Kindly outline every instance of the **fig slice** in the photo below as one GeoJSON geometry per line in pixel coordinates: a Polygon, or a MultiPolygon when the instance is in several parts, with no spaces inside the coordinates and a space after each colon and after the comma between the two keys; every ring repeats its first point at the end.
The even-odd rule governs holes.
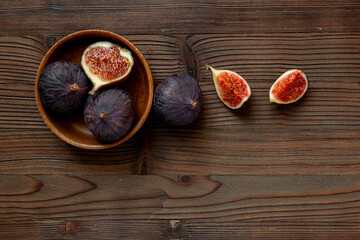
{"type": "Polygon", "coordinates": [[[134,65],[134,61],[131,52],[127,49],[121,47],[117,44],[105,41],[101,41],[92,44],[86,48],[82,55],[81,64],[86,74],[93,84],[93,87],[89,94],[94,94],[99,88],[121,82],[125,80],[129,75],[134,65]]]}
{"type": "Polygon", "coordinates": [[[232,109],[238,109],[249,99],[251,95],[251,91],[250,87],[244,78],[235,72],[228,70],[218,70],[206,64],[207,69],[210,69],[212,74],[214,84],[218,95],[222,102],[228,107],[232,109]]]}
{"type": "Polygon", "coordinates": [[[274,83],[271,88],[269,92],[270,102],[281,104],[289,104],[297,101],[304,95],[307,90],[308,86],[308,81],[306,76],[303,71],[297,69],[293,69],[286,72],[279,77],[274,83]]]}

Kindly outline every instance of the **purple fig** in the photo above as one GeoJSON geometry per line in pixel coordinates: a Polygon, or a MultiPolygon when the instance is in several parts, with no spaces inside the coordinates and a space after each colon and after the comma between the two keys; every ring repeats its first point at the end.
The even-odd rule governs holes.
{"type": "Polygon", "coordinates": [[[73,62],[57,61],[46,66],[41,73],[38,84],[39,93],[41,101],[48,110],[59,113],[69,113],[77,110],[81,108],[86,100],[88,92],[91,88],[91,83],[82,69],[82,68],[73,62]]]}
{"type": "Polygon", "coordinates": [[[186,74],[176,74],[168,77],[161,83],[157,87],[154,94],[154,109],[157,115],[166,122],[171,125],[178,126],[183,126],[191,124],[198,116],[201,110],[201,91],[197,81],[192,77],[186,74]]]}
{"type": "Polygon", "coordinates": [[[86,124],[89,129],[100,141],[107,142],[114,142],[124,137],[132,125],[134,117],[134,110],[132,100],[126,92],[117,88],[109,89],[100,90],[89,96],[86,102],[84,112],[84,117],[86,124]]]}

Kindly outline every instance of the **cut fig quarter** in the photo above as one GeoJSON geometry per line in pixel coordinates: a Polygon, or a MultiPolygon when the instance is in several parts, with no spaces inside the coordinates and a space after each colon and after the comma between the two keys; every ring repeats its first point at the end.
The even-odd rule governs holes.
{"type": "Polygon", "coordinates": [[[304,95],[307,90],[308,86],[308,79],[303,71],[297,69],[293,69],[286,72],[279,77],[274,83],[271,88],[269,93],[270,101],[275,103],[282,104],[288,104],[293,103],[297,101],[304,95]]]}
{"type": "Polygon", "coordinates": [[[228,107],[232,109],[238,109],[249,99],[251,95],[251,91],[250,87],[244,78],[235,72],[228,70],[218,70],[206,64],[207,69],[210,69],[212,74],[213,80],[217,94],[223,103],[228,107]]]}
{"type": "Polygon", "coordinates": [[[105,41],[101,41],[92,44],[86,48],[82,56],[81,64],[86,74],[91,81],[93,85],[93,87],[89,94],[94,94],[99,88],[121,82],[125,80],[129,75],[134,65],[134,61],[131,52],[127,49],[121,47],[117,44],[105,41]]]}

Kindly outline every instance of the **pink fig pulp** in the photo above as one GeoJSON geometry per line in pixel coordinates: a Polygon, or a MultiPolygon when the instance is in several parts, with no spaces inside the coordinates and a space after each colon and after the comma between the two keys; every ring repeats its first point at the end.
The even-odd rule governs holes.
{"type": "Polygon", "coordinates": [[[132,69],[134,64],[134,60],[130,51],[127,49],[121,47],[117,44],[110,42],[105,41],[101,41],[92,44],[85,49],[81,59],[81,64],[86,74],[93,84],[93,87],[89,94],[93,94],[101,87],[110,85],[118,83],[124,81],[129,75],[132,69]]]}
{"type": "Polygon", "coordinates": [[[297,101],[304,95],[307,90],[308,86],[308,81],[306,76],[303,71],[295,69],[294,70],[290,70],[281,75],[274,83],[271,88],[269,93],[270,101],[275,103],[282,104],[289,104],[297,101]]]}
{"type": "Polygon", "coordinates": [[[214,84],[218,95],[222,102],[228,107],[232,109],[238,109],[250,98],[251,94],[250,86],[248,84],[240,75],[235,72],[227,70],[219,70],[215,69],[208,65],[206,67],[211,70],[212,75],[214,84]]]}

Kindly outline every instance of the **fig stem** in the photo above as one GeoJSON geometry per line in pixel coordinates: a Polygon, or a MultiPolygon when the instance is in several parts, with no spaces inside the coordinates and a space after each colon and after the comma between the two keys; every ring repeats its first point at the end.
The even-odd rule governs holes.
{"type": "Polygon", "coordinates": [[[103,112],[100,112],[99,117],[101,119],[105,118],[106,116],[107,115],[103,112]]]}
{"type": "Polygon", "coordinates": [[[74,92],[76,91],[79,90],[79,86],[75,83],[71,85],[70,89],[73,93],[74,92]]]}
{"type": "Polygon", "coordinates": [[[195,101],[191,101],[190,109],[192,109],[192,110],[196,108],[197,104],[197,102],[195,101]]]}
{"type": "Polygon", "coordinates": [[[205,65],[207,70],[210,70],[213,76],[213,78],[216,78],[218,74],[222,71],[225,71],[223,70],[217,70],[212,67],[209,65],[205,65]]]}

